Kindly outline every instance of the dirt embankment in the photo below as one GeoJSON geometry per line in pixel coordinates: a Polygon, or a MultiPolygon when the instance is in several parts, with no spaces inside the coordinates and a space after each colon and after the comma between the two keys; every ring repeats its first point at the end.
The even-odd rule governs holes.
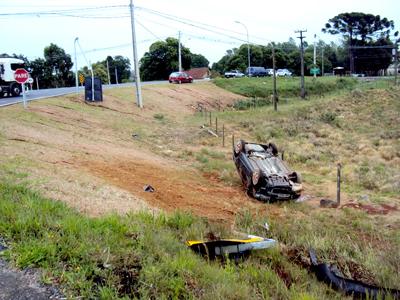
{"type": "MultiPolygon", "coordinates": [[[[193,132],[200,132],[200,121],[193,119],[194,113],[201,107],[215,111],[231,105],[241,97],[218,88],[209,82],[190,85],[171,85],[147,86],[143,88],[145,109],[136,108],[133,97],[134,93],[130,88],[105,91],[104,102],[97,104],[85,104],[79,96],[61,97],[29,103],[29,107],[26,111],[19,105],[0,109],[0,145],[2,153],[0,175],[8,176],[10,172],[17,172],[16,178],[28,177],[32,186],[54,199],[64,201],[86,214],[96,216],[110,212],[123,213],[145,209],[160,209],[171,211],[178,209],[190,211],[198,215],[217,220],[233,221],[237,212],[246,208],[255,213],[268,209],[271,213],[282,214],[282,209],[274,205],[267,206],[246,196],[239,185],[230,186],[212,176],[206,176],[193,167],[193,156],[190,162],[165,153],[183,150],[193,151],[200,150],[202,145],[191,142],[193,132]],[[149,184],[156,189],[153,193],[145,192],[142,187],[149,184]]],[[[318,209],[321,189],[305,182],[307,203],[314,209],[318,209]]],[[[326,197],[335,198],[335,184],[325,190],[326,197]]],[[[344,204],[351,200],[344,194],[341,199],[344,204]]],[[[218,151],[227,153],[227,148],[218,148],[218,151]]]]}
{"type": "Polygon", "coordinates": [[[164,125],[154,123],[154,114],[162,111],[177,123],[173,128],[168,129],[171,135],[180,128],[179,120],[183,117],[193,114],[199,106],[214,109],[231,104],[239,97],[209,84],[189,85],[150,86],[144,88],[145,109],[141,111],[135,107],[134,103],[126,98],[127,91],[107,91],[103,103],[95,105],[88,105],[75,96],[52,99],[30,103],[26,112],[18,105],[1,110],[2,151],[5,155],[0,161],[5,166],[29,174],[28,178],[34,180],[34,187],[40,189],[50,197],[64,201],[83,212],[94,216],[113,211],[120,213],[143,209],[186,210],[202,216],[217,220],[232,220],[235,213],[245,207],[261,209],[261,204],[246,197],[240,187],[231,187],[212,179],[203,177],[201,173],[189,166],[184,166],[174,160],[152,153],[148,145],[134,140],[131,135],[140,125],[144,125],[138,130],[165,130],[164,125]],[[152,185],[156,190],[152,193],[145,192],[142,187],[147,184],[152,185]]]}

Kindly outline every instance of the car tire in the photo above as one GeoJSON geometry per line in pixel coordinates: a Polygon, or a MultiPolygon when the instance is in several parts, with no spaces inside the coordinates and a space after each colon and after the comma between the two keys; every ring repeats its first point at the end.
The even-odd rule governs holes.
{"type": "Polygon", "coordinates": [[[20,95],[22,90],[21,86],[17,83],[13,83],[10,88],[11,94],[14,97],[16,97],[20,95]]]}
{"type": "Polygon", "coordinates": [[[296,172],[294,172],[296,177],[296,183],[302,183],[302,177],[300,173],[296,172]]]}
{"type": "Polygon", "coordinates": [[[268,146],[270,149],[271,147],[272,153],[275,157],[276,156],[278,155],[278,150],[277,146],[273,143],[269,143],[268,146]]]}

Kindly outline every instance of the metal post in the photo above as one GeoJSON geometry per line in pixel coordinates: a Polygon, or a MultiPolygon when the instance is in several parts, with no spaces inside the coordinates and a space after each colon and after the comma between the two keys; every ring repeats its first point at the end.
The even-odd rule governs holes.
{"type": "Polygon", "coordinates": [[[216,116],[215,120],[216,134],[218,134],[218,120],[216,116]]]}
{"type": "Polygon", "coordinates": [[[178,54],[179,68],[179,72],[182,72],[182,66],[181,51],[181,33],[179,30],[178,35],[178,54]]]}
{"type": "Polygon", "coordinates": [[[110,76],[109,66],[108,57],[106,58],[107,68],[108,82],[109,85],[111,85],[110,76]]]}
{"type": "Polygon", "coordinates": [[[321,75],[323,78],[324,74],[324,47],[322,47],[322,52],[321,57],[322,55],[321,60],[321,75]]]}
{"type": "Polygon", "coordinates": [[[232,134],[232,148],[234,151],[234,145],[235,139],[234,134],[232,134]]]}
{"type": "MultiPolygon", "coordinates": [[[[315,69],[316,67],[316,34],[314,34],[314,48],[313,59],[313,63],[315,69]]],[[[314,78],[316,78],[316,72],[314,72],[314,78]]]]}
{"type": "Polygon", "coordinates": [[[25,85],[26,84],[22,83],[22,90],[23,100],[23,104],[25,109],[27,108],[26,95],[25,89],[25,85]]]}
{"type": "Polygon", "coordinates": [[[115,76],[116,84],[118,85],[119,84],[118,80],[117,67],[115,67],[115,76]]]}
{"type": "Polygon", "coordinates": [[[337,204],[339,207],[340,203],[340,192],[341,176],[341,165],[342,164],[338,163],[337,168],[337,204]]]}
{"type": "Polygon", "coordinates": [[[250,78],[251,72],[250,70],[251,66],[250,51],[249,34],[247,26],[242,23],[238,21],[234,21],[239,24],[240,24],[245,28],[247,36],[247,40],[248,56],[248,72],[250,78]]]}
{"type": "Polygon", "coordinates": [[[224,148],[225,146],[225,134],[224,123],[222,126],[222,144],[224,148]]]}
{"type": "Polygon", "coordinates": [[[272,44],[272,49],[273,67],[273,98],[274,110],[277,111],[277,101],[278,101],[277,97],[276,80],[276,67],[275,50],[275,46],[273,42],[272,44]]]}
{"type": "Polygon", "coordinates": [[[80,93],[79,92],[78,74],[77,60],[76,43],[78,41],[78,37],[76,37],[74,41],[74,45],[75,61],[75,78],[76,90],[76,94],[80,93]]]}
{"type": "Polygon", "coordinates": [[[140,74],[139,67],[137,51],[136,36],[135,32],[134,11],[134,7],[133,2],[134,1],[130,0],[130,8],[131,20],[132,34],[133,54],[134,61],[135,77],[136,92],[137,104],[140,108],[143,108],[142,96],[141,91],[140,74]]]}
{"type": "Polygon", "coordinates": [[[209,115],[209,123],[211,129],[212,123],[212,115],[210,110],[209,115]]]}

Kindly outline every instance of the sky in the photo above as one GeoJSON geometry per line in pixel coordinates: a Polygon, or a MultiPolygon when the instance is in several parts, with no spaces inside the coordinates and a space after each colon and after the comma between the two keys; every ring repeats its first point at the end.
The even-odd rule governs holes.
{"type": "MultiPolygon", "coordinates": [[[[212,63],[218,61],[229,50],[247,42],[246,28],[248,30],[250,43],[267,44],[271,41],[283,42],[298,36],[296,30],[308,30],[305,34],[307,43],[313,43],[315,33],[317,38],[327,42],[338,41],[338,37],[322,33],[321,29],[329,19],[342,12],[356,12],[371,13],[394,21],[396,30],[400,29],[400,0],[342,0],[328,1],[306,0],[301,1],[285,0],[278,1],[262,0],[245,1],[209,0],[194,1],[188,0],[133,0],[135,11],[135,22],[138,53],[139,59],[149,50],[149,46],[156,41],[168,37],[177,37],[180,30],[182,44],[193,52],[203,54],[212,63]]],[[[133,63],[131,23],[129,12],[129,0],[0,0],[0,30],[1,34],[0,53],[22,54],[31,60],[43,56],[43,49],[51,43],[55,43],[66,51],[74,59],[74,40],[78,36],[77,53],[77,61],[78,67],[105,59],[107,55],[118,55],[127,56],[133,63]]]]}

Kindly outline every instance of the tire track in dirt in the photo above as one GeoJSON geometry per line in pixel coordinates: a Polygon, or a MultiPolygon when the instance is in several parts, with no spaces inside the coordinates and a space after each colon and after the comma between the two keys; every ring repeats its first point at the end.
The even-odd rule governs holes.
{"type": "Polygon", "coordinates": [[[130,192],[136,196],[146,200],[151,206],[157,207],[169,212],[179,209],[185,211],[189,211],[196,215],[218,221],[226,222],[233,221],[236,213],[243,209],[249,209],[253,212],[261,211],[266,209],[265,204],[259,202],[244,195],[243,191],[240,187],[232,188],[234,187],[225,186],[221,183],[204,178],[200,173],[182,169],[169,168],[146,161],[91,161],[79,163],[91,173],[104,179],[112,184],[130,192]],[[151,193],[144,191],[143,187],[148,184],[155,188],[155,192],[151,193]]]}

